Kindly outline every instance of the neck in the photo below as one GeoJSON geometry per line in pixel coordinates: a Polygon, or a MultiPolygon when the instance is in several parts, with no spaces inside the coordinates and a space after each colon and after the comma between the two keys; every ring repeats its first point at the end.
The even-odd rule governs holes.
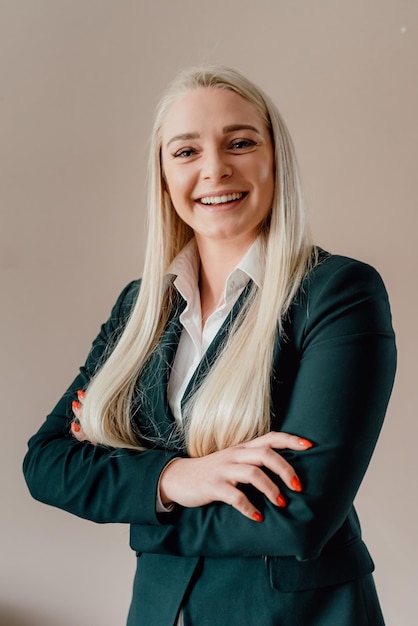
{"type": "Polygon", "coordinates": [[[227,278],[245,254],[252,242],[246,242],[245,245],[232,242],[222,242],[215,240],[204,240],[197,235],[196,240],[201,263],[200,268],[199,286],[201,303],[202,317],[203,322],[217,307],[221,301],[226,281],[227,278]]]}

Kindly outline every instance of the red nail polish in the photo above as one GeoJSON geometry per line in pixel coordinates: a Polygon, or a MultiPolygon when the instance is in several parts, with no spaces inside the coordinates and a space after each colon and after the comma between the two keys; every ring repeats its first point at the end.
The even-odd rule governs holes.
{"type": "Polygon", "coordinates": [[[72,407],[73,411],[81,409],[81,405],[78,401],[74,400],[72,403],[72,407]]]}
{"type": "Polygon", "coordinates": [[[81,429],[79,425],[78,423],[77,425],[77,423],[73,421],[71,424],[71,427],[74,432],[79,432],[81,429]]]}
{"type": "Polygon", "coordinates": [[[293,476],[291,480],[291,485],[294,491],[299,492],[303,491],[302,490],[302,486],[300,481],[298,477],[297,476],[293,476]]]}
{"type": "Polygon", "coordinates": [[[252,516],[252,519],[258,522],[263,522],[263,516],[257,511],[255,511],[252,516]]]}
{"type": "Polygon", "coordinates": [[[286,500],[285,499],[282,494],[279,494],[276,501],[279,506],[283,508],[287,506],[286,500]]]}
{"type": "Polygon", "coordinates": [[[299,444],[303,447],[307,449],[311,448],[313,445],[313,443],[307,439],[303,438],[299,438],[299,444]]]}
{"type": "Polygon", "coordinates": [[[85,393],[83,390],[78,390],[77,393],[78,398],[82,400],[84,399],[86,394],[85,393]]]}

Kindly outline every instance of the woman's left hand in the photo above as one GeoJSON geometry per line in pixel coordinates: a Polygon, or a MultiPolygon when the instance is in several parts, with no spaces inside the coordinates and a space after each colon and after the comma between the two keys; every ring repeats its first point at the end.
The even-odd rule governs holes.
{"type": "Polygon", "coordinates": [[[252,440],[199,457],[174,459],[166,465],[161,474],[159,484],[161,501],[165,507],[175,503],[187,508],[201,507],[214,502],[223,502],[232,506],[243,515],[258,522],[263,520],[262,514],[247,497],[240,487],[241,484],[251,485],[276,506],[285,507],[286,502],[277,484],[265,470],[279,477],[289,489],[298,492],[302,491],[302,485],[293,468],[277,450],[305,451],[312,447],[312,443],[306,439],[284,432],[271,431],[252,440]]]}
{"type": "Polygon", "coordinates": [[[82,420],[83,404],[85,396],[85,392],[80,389],[77,393],[78,401],[74,400],[72,403],[72,410],[74,414],[75,418],[71,423],[71,432],[74,438],[80,441],[89,441],[88,437],[87,437],[82,428],[82,420]]]}

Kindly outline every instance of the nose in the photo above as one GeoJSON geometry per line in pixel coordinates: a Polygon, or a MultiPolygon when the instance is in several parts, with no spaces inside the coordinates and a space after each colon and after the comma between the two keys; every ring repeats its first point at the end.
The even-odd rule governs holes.
{"type": "Polygon", "coordinates": [[[202,178],[209,181],[217,181],[222,180],[231,176],[233,169],[229,159],[229,155],[226,154],[221,150],[213,148],[205,151],[203,156],[201,172],[202,178]]]}

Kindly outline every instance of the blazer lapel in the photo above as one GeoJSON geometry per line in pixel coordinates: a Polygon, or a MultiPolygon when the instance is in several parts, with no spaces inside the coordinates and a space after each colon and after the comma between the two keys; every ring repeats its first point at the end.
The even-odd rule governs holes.
{"type": "Polygon", "coordinates": [[[254,282],[250,280],[239,297],[228,316],[213,340],[196,369],[187,387],[181,402],[182,410],[187,402],[195,392],[203,381],[210,369],[213,365],[219,352],[228,338],[229,332],[238,313],[249,294],[254,282]]]}
{"type": "MultiPolygon", "coordinates": [[[[143,438],[147,446],[152,441],[158,446],[171,450],[182,450],[178,435],[178,428],[168,402],[167,393],[167,388],[172,366],[183,327],[180,322],[179,318],[186,306],[185,300],[176,292],[176,299],[173,307],[173,311],[157,346],[144,367],[138,379],[133,417],[133,422],[137,424],[138,436],[143,438]]],[[[253,284],[251,279],[239,297],[233,308],[200,362],[189,383],[182,400],[182,410],[187,401],[197,389],[214,363],[219,352],[227,339],[232,325],[240,309],[248,296],[253,284]]]]}

